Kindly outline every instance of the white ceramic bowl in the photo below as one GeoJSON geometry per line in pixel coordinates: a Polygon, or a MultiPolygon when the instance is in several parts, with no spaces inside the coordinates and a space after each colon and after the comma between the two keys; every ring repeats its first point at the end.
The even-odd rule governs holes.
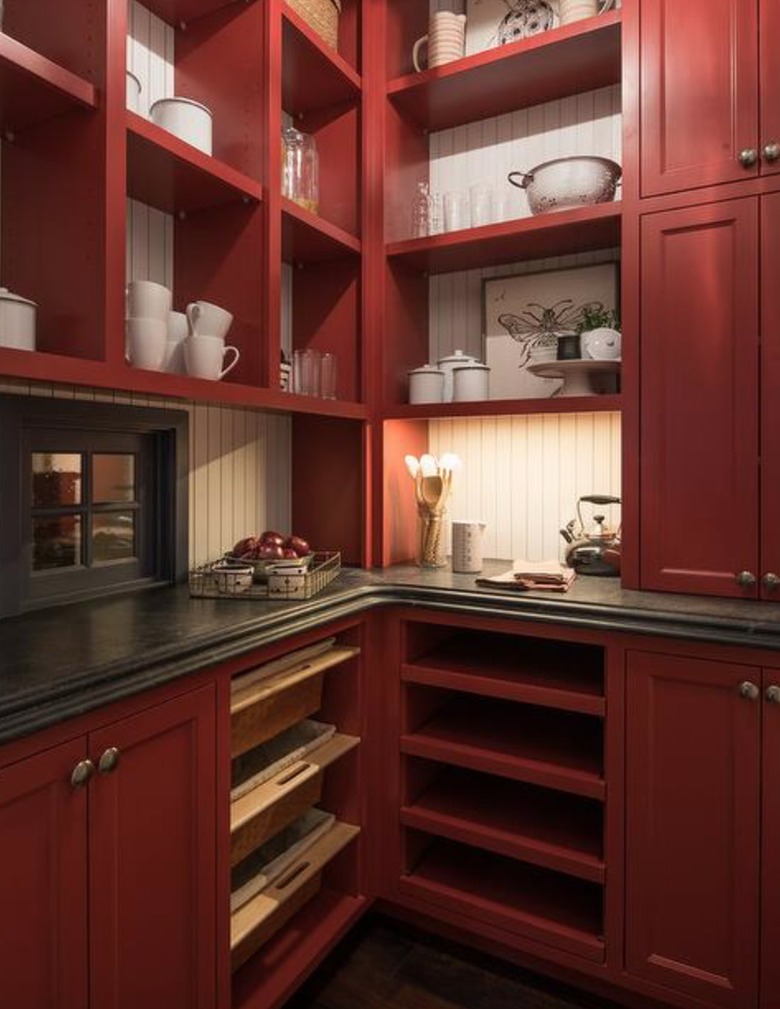
{"type": "Polygon", "coordinates": [[[155,100],[150,109],[150,117],[155,124],[169,131],[181,139],[207,154],[212,155],[212,114],[206,106],[187,98],[174,97],[155,100]]]}

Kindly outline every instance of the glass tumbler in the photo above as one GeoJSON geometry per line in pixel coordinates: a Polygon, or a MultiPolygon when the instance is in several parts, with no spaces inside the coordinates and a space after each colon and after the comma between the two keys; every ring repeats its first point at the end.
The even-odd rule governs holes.
{"type": "Polygon", "coordinates": [[[310,349],[294,350],[293,359],[293,391],[299,395],[320,396],[320,361],[321,355],[318,350],[310,349]]]}
{"type": "Polygon", "coordinates": [[[336,355],[329,353],[323,353],[320,362],[320,394],[322,398],[329,399],[336,399],[337,387],[337,360],[336,355]]]}
{"type": "Polygon", "coordinates": [[[445,192],[443,200],[444,214],[444,231],[448,232],[460,230],[470,227],[470,209],[468,197],[464,192],[456,191],[445,192]]]}
{"type": "Polygon", "coordinates": [[[478,227],[491,224],[495,221],[494,206],[494,199],[492,187],[486,183],[478,183],[471,186],[469,190],[469,198],[471,217],[471,227],[478,227]]]}

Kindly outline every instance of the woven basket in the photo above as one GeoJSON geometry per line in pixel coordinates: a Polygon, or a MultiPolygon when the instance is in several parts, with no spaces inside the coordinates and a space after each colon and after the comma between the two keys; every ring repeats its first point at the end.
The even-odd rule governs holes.
{"type": "Polygon", "coordinates": [[[341,11],[341,0],[289,0],[290,5],[307,24],[330,46],[334,49],[338,49],[338,31],[339,15],[341,11]]]}

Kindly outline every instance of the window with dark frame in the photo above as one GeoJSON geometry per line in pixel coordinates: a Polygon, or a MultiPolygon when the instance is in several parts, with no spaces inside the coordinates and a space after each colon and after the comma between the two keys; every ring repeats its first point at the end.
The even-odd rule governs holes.
{"type": "Polygon", "coordinates": [[[0,615],[5,616],[28,609],[184,579],[187,568],[187,416],[185,412],[65,400],[43,400],[32,397],[0,396],[0,563],[0,615]]]}

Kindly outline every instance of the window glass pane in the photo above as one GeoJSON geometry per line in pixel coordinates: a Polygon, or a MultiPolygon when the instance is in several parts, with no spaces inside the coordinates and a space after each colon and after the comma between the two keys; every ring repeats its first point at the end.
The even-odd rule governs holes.
{"type": "Polygon", "coordinates": [[[82,459],[81,454],[33,452],[32,457],[33,507],[46,507],[79,504],[82,499],[82,459]]]}
{"type": "Polygon", "coordinates": [[[99,503],[130,502],[135,500],[135,456],[131,454],[96,454],[92,455],[92,502],[99,503]]]}
{"type": "Polygon", "coordinates": [[[81,540],[82,536],[81,517],[77,515],[64,515],[56,517],[33,518],[33,552],[32,565],[33,571],[41,571],[58,568],[75,567],[81,565],[81,540]]]}
{"type": "Polygon", "coordinates": [[[92,524],[92,549],[94,563],[130,559],[136,556],[135,549],[135,513],[121,511],[93,515],[92,524]]]}

